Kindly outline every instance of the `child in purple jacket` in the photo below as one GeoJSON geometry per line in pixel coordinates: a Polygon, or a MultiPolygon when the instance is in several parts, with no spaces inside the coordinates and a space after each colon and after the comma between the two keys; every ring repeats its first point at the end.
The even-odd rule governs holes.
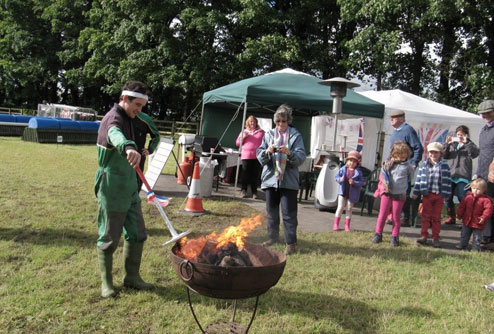
{"type": "Polygon", "coordinates": [[[339,228],[339,224],[344,208],[346,212],[345,223],[345,231],[350,231],[350,224],[352,216],[352,210],[355,203],[359,201],[361,188],[364,182],[362,172],[359,167],[361,160],[361,154],[356,151],[350,151],[347,156],[345,165],[339,170],[337,175],[335,176],[336,180],[340,185],[339,189],[338,204],[334,219],[333,230],[338,232],[339,228]]]}

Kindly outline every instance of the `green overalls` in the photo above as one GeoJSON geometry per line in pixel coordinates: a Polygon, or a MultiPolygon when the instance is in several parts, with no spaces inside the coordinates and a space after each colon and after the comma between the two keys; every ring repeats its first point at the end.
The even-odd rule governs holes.
{"type": "Polygon", "coordinates": [[[129,148],[137,149],[134,139],[134,133],[131,121],[123,109],[116,104],[102,120],[99,131],[97,145],[99,167],[96,173],[95,182],[95,193],[98,199],[98,228],[99,234],[97,245],[102,250],[107,250],[110,246],[113,250],[117,247],[122,231],[127,242],[144,242],[147,237],[141,207],[141,201],[138,194],[135,171],[126,159],[125,151],[129,148]]]}

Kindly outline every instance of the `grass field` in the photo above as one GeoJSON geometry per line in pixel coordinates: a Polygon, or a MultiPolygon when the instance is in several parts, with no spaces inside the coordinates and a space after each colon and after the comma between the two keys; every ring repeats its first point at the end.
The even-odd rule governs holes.
{"type": "MultiPolygon", "coordinates": [[[[96,200],[93,189],[94,174],[97,166],[95,146],[47,145],[23,142],[17,138],[0,137],[0,333],[200,333],[188,307],[185,287],[171,267],[170,248],[160,245],[170,237],[161,218],[153,206],[143,203],[149,238],[145,245],[141,273],[144,279],[158,286],[151,292],[137,292],[121,288],[122,268],[120,247],[115,254],[114,275],[119,294],[118,298],[105,300],[99,298],[100,282],[96,258],[96,200]]],[[[494,327],[491,311],[494,307],[494,293],[487,293],[481,286],[494,280],[493,253],[468,253],[448,254],[440,250],[415,247],[411,241],[398,248],[370,244],[371,233],[353,233],[299,234],[299,253],[289,257],[284,273],[278,284],[261,297],[257,314],[250,333],[493,333],[494,327]]],[[[193,218],[176,213],[183,200],[177,197],[166,211],[178,230],[192,229],[196,234],[205,234],[239,222],[240,218],[254,214],[252,209],[238,201],[203,200],[211,214],[193,218]]],[[[197,315],[203,324],[230,319],[232,314],[231,302],[201,297],[193,293],[192,298],[197,315]]],[[[253,299],[239,301],[239,322],[248,323],[253,299]]],[[[252,234],[251,242],[258,243],[265,237],[265,225],[252,234]]]]}

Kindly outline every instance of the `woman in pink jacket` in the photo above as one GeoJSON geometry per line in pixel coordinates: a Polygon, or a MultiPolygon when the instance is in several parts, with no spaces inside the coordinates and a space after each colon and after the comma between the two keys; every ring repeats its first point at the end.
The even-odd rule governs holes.
{"type": "Polygon", "coordinates": [[[256,156],[256,150],[261,145],[264,135],[264,131],[259,127],[257,119],[251,115],[246,119],[244,130],[239,135],[236,141],[236,144],[239,148],[242,144],[241,150],[242,170],[241,189],[243,199],[248,197],[247,189],[248,191],[248,185],[251,185],[252,195],[255,200],[257,197],[257,188],[259,183],[261,167],[256,156]]]}

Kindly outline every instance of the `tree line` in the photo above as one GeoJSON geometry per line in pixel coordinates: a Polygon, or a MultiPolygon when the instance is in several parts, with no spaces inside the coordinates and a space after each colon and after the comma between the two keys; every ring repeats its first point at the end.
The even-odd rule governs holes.
{"type": "Polygon", "coordinates": [[[326,79],[337,76],[360,79],[373,83],[378,90],[400,89],[472,112],[484,98],[494,98],[494,2],[485,0],[280,0],[24,0],[3,0],[0,5],[0,106],[34,108],[43,101],[88,107],[104,112],[117,100],[122,84],[128,80],[140,80],[148,84],[153,91],[150,111],[160,119],[178,120],[185,119],[200,101],[204,92],[238,80],[288,67],[326,79]]]}

